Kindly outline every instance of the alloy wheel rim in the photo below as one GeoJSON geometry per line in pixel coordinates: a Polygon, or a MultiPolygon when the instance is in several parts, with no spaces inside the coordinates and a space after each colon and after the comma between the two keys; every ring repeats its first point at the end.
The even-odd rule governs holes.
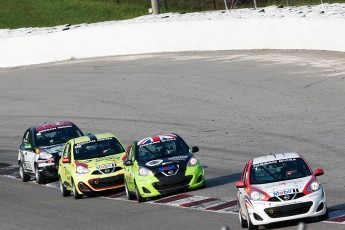
{"type": "Polygon", "coordinates": [[[22,175],[24,175],[23,171],[23,167],[21,165],[19,172],[21,178],[25,177],[22,175]]]}
{"type": "Polygon", "coordinates": [[[63,185],[61,179],[60,180],[60,190],[63,194],[63,185]]]}
{"type": "Polygon", "coordinates": [[[125,189],[127,197],[129,197],[129,193],[126,182],[125,185],[125,189]]]}

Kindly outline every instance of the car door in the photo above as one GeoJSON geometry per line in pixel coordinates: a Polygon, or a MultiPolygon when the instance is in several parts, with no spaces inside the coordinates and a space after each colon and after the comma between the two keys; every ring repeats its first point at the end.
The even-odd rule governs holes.
{"type": "Polygon", "coordinates": [[[72,150],[71,152],[72,146],[73,146],[71,142],[67,142],[64,148],[62,155],[61,166],[62,168],[60,172],[63,180],[67,186],[71,186],[72,167],[72,150]]]}
{"type": "Polygon", "coordinates": [[[134,181],[134,175],[133,166],[135,162],[134,153],[134,145],[133,143],[127,151],[127,159],[132,161],[132,165],[126,166],[125,167],[125,179],[129,190],[133,191],[135,190],[134,181]]]}
{"type": "Polygon", "coordinates": [[[36,154],[34,151],[32,138],[32,133],[31,129],[28,129],[25,133],[23,137],[22,143],[20,147],[20,148],[24,162],[23,164],[26,170],[29,170],[34,171],[35,162],[36,154]],[[27,148],[28,145],[31,145],[31,148],[27,148]]]}

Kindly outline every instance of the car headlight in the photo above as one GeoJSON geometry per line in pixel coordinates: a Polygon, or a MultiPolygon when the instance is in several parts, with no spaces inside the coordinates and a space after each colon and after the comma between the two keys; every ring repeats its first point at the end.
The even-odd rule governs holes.
{"type": "Polygon", "coordinates": [[[192,167],[198,164],[199,161],[198,160],[196,157],[191,157],[188,163],[188,166],[191,167],[192,167]]]}
{"type": "Polygon", "coordinates": [[[309,185],[307,190],[310,192],[314,192],[319,190],[320,189],[320,185],[317,180],[313,180],[315,181],[312,181],[309,185]]]}
{"type": "Polygon", "coordinates": [[[77,165],[76,169],[76,173],[81,174],[85,174],[89,172],[89,169],[83,165],[77,165]]]}
{"type": "Polygon", "coordinates": [[[139,175],[142,176],[146,176],[153,175],[152,171],[144,167],[140,166],[139,169],[139,175]]]}
{"type": "Polygon", "coordinates": [[[250,196],[252,200],[259,201],[259,200],[263,200],[265,199],[265,195],[257,191],[252,191],[250,196]]]}
{"type": "Polygon", "coordinates": [[[39,154],[39,158],[44,159],[48,159],[53,157],[53,155],[44,151],[41,151],[40,149],[39,154]]]}

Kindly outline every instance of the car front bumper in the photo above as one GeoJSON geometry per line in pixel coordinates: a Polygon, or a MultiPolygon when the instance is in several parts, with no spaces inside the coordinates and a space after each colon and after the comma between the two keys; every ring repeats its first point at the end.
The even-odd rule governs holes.
{"type": "Polygon", "coordinates": [[[153,197],[187,189],[194,189],[203,186],[205,182],[204,169],[200,164],[193,167],[187,167],[187,168],[183,175],[182,173],[178,175],[164,178],[158,178],[154,176],[137,176],[136,180],[136,184],[140,193],[142,197],[153,197]]]}
{"type": "Polygon", "coordinates": [[[73,179],[79,193],[82,194],[92,193],[97,192],[124,187],[124,171],[122,168],[122,170],[115,172],[117,173],[113,173],[98,175],[75,175],[73,179]]]}
{"type": "Polygon", "coordinates": [[[326,199],[324,191],[322,187],[316,192],[306,195],[298,199],[286,201],[276,202],[246,200],[246,205],[247,209],[251,220],[254,225],[261,225],[290,220],[311,217],[320,216],[326,213],[327,209],[326,199]]]}

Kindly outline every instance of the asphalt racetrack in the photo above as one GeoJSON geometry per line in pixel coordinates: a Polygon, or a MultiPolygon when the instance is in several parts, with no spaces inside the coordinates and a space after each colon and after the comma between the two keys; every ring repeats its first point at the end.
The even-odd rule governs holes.
{"type": "MultiPolygon", "coordinates": [[[[240,229],[235,202],[236,196],[235,181],[239,180],[242,169],[249,158],[272,153],[299,152],[308,160],[313,169],[323,168],[326,174],[318,178],[325,188],[331,216],[331,221],[319,222],[314,219],[305,219],[308,229],[345,229],[345,211],[345,165],[345,53],[310,51],[226,51],[220,52],[197,52],[128,56],[70,61],[25,67],[0,69],[0,229],[190,229],[222,229],[223,225],[235,229],[240,229]],[[33,182],[24,183],[17,179],[18,174],[16,166],[18,147],[25,130],[32,125],[61,120],[74,121],[85,132],[112,132],[127,146],[134,140],[153,135],[173,132],[181,135],[190,146],[197,145],[201,150],[196,154],[205,167],[207,183],[206,189],[185,192],[139,204],[125,200],[122,189],[108,194],[76,200],[72,197],[63,198],[55,182],[41,186],[33,182]]],[[[297,229],[298,220],[262,227],[260,229],[297,229]]]]}

